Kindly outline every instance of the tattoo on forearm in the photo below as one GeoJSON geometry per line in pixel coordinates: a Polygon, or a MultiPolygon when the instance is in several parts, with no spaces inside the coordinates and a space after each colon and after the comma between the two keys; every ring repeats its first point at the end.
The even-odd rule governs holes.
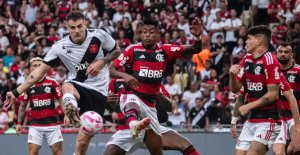
{"type": "Polygon", "coordinates": [[[236,98],[235,105],[233,115],[234,117],[238,117],[239,115],[239,114],[238,110],[240,106],[244,103],[244,99],[245,99],[243,95],[238,95],[237,100],[236,98]]]}
{"type": "Polygon", "coordinates": [[[21,103],[21,105],[19,109],[18,120],[18,122],[21,122],[23,119],[24,115],[26,111],[26,104],[25,103],[21,103]]]}
{"type": "Polygon", "coordinates": [[[103,62],[108,63],[116,59],[121,53],[120,49],[118,48],[117,48],[102,59],[105,61],[103,62]]]}
{"type": "Polygon", "coordinates": [[[261,100],[261,106],[264,106],[270,104],[271,102],[268,98],[264,97],[262,97],[261,100]]]}

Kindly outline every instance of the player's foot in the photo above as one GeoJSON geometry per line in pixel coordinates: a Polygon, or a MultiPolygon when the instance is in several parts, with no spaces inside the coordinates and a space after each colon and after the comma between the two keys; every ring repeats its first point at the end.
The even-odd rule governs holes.
{"type": "Polygon", "coordinates": [[[145,118],[140,121],[131,121],[129,124],[130,130],[131,128],[131,133],[133,138],[137,138],[139,135],[140,131],[144,129],[151,123],[151,119],[149,118],[145,118]]]}
{"type": "Polygon", "coordinates": [[[65,110],[66,114],[70,120],[71,125],[72,124],[77,128],[79,128],[81,125],[81,121],[78,115],[77,110],[75,106],[71,104],[69,104],[65,106],[65,110]]]}

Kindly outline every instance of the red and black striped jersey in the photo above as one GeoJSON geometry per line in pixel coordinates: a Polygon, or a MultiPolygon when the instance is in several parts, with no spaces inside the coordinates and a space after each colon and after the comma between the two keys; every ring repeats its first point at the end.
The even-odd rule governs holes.
{"type": "Polygon", "coordinates": [[[62,92],[58,84],[55,80],[48,77],[45,77],[43,81],[37,83],[31,87],[27,90],[24,96],[24,100],[30,103],[31,111],[31,116],[30,125],[33,126],[47,126],[57,124],[59,123],[58,114],[55,108],[55,98],[58,99],[62,98],[62,92]]]}
{"type": "MultiPolygon", "coordinates": [[[[275,55],[274,55],[270,52],[265,52],[264,54],[259,57],[255,59],[253,58],[252,54],[247,54],[240,63],[241,67],[240,71],[236,77],[237,80],[243,83],[244,88],[245,92],[247,95],[247,99],[249,103],[255,101],[260,98],[266,94],[268,90],[267,87],[268,84],[280,84],[280,71],[279,64],[275,55]]],[[[277,115],[274,113],[277,112],[276,101],[274,101],[274,102],[266,106],[261,107],[251,110],[251,112],[249,122],[250,120],[255,117],[251,117],[251,116],[264,114],[267,111],[275,111],[271,114],[273,115],[277,115]]],[[[269,119],[259,119],[260,122],[269,121],[271,120],[269,119]]],[[[257,122],[257,120],[254,121],[257,122]]]]}
{"type": "Polygon", "coordinates": [[[145,49],[141,43],[137,43],[126,48],[124,52],[120,55],[118,59],[114,60],[114,65],[118,68],[123,67],[127,65],[131,66],[130,74],[135,77],[138,81],[138,85],[137,89],[130,89],[138,96],[147,104],[155,101],[155,96],[159,91],[160,86],[166,66],[169,60],[172,60],[182,56],[183,52],[183,46],[174,45],[168,44],[163,44],[165,45],[157,44],[156,50],[149,50],[145,49]],[[151,97],[153,98],[150,100],[145,98],[151,97]]]}

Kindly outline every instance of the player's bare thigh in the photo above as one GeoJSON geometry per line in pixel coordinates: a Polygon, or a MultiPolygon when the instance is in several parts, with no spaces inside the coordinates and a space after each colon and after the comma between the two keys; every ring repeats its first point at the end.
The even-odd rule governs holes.
{"type": "Polygon", "coordinates": [[[243,150],[240,150],[236,149],[235,151],[235,155],[246,155],[247,151],[243,150]]]}
{"type": "Polygon", "coordinates": [[[266,154],[267,149],[266,145],[265,145],[261,143],[256,141],[252,141],[249,149],[247,152],[247,155],[265,155],[265,152],[266,154]]]}
{"type": "Polygon", "coordinates": [[[38,155],[38,154],[40,147],[39,145],[31,143],[29,143],[29,155],[38,155]]]}
{"type": "Polygon", "coordinates": [[[105,148],[103,155],[125,155],[126,153],[127,152],[118,146],[113,144],[109,144],[111,145],[107,145],[105,148]]]}
{"type": "Polygon", "coordinates": [[[62,155],[62,142],[58,142],[50,146],[52,151],[53,155],[62,155]]]}
{"type": "Polygon", "coordinates": [[[171,130],[163,134],[162,135],[163,149],[166,150],[177,150],[182,152],[186,150],[185,149],[192,145],[189,140],[177,133],[171,130]]]}
{"type": "Polygon", "coordinates": [[[77,101],[78,100],[80,99],[80,94],[79,93],[72,83],[64,83],[62,86],[62,90],[63,94],[68,93],[69,93],[73,94],[77,101]]]}

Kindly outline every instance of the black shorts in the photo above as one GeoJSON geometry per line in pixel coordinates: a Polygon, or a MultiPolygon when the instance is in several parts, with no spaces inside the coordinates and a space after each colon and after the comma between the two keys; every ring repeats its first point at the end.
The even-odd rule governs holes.
{"type": "Polygon", "coordinates": [[[75,89],[76,88],[80,95],[80,99],[76,102],[78,102],[78,108],[80,108],[79,114],[81,115],[82,114],[87,111],[94,111],[101,115],[103,118],[104,114],[105,108],[107,104],[107,97],[97,91],[92,89],[88,89],[77,84],[72,82],[69,82],[74,85],[75,89]]]}

